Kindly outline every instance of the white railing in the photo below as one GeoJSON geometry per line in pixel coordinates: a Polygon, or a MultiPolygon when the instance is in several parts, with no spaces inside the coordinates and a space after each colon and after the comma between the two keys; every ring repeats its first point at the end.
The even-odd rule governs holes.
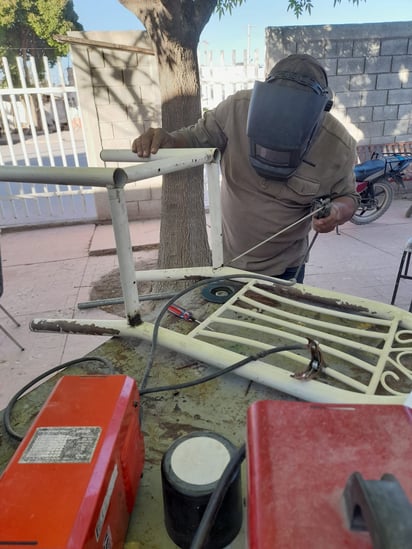
{"type": "Polygon", "coordinates": [[[258,50],[255,51],[253,59],[249,57],[246,50],[241,61],[236,58],[236,52],[233,52],[229,61],[222,50],[217,59],[213,55],[213,51],[207,51],[199,52],[202,108],[205,110],[213,108],[228,96],[239,90],[252,88],[255,81],[264,79],[264,66],[259,61],[258,50]]]}
{"type": "MultiPolygon", "coordinates": [[[[2,57],[0,69],[6,88],[0,88],[0,166],[52,166],[75,167],[86,166],[85,143],[76,88],[70,80],[70,70],[66,80],[62,60],[58,59],[56,65],[51,69],[47,57],[43,58],[42,71],[38,68],[32,57],[25,64],[22,57],[16,57],[17,74],[13,75],[7,59],[2,57]]],[[[96,215],[93,194],[93,189],[70,185],[53,186],[42,184],[5,182],[0,187],[0,226],[46,223],[57,220],[64,221],[88,218],[94,219],[96,215]]]]}

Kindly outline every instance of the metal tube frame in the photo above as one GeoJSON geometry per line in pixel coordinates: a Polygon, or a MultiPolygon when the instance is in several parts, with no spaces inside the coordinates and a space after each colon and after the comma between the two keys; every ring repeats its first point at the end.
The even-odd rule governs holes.
{"type": "MultiPolygon", "coordinates": [[[[240,280],[250,279],[252,273],[224,266],[223,259],[219,172],[219,153],[214,149],[193,149],[167,150],[163,149],[154,157],[124,168],[85,168],[0,167],[0,182],[37,182],[41,179],[48,184],[65,184],[106,187],[108,192],[126,315],[126,319],[112,320],[50,319],[34,319],[29,327],[34,331],[125,337],[134,337],[153,342],[154,325],[141,319],[137,280],[149,279],[153,280],[180,279],[187,277],[212,278],[227,275],[240,280]],[[125,197],[125,186],[131,182],[191,167],[205,163],[208,172],[210,209],[212,229],[211,233],[212,265],[203,267],[135,272],[125,197]]],[[[384,371],[385,356],[392,356],[392,346],[396,347],[405,337],[407,345],[401,348],[396,365],[397,371],[412,379],[412,373],[406,370],[402,362],[404,355],[412,355],[412,315],[393,306],[384,304],[307,286],[296,285],[297,295],[315,295],[328,302],[351,304],[354,310],[368,311],[376,324],[390,325],[385,346],[380,352],[378,363],[377,374],[373,376],[373,386],[366,394],[329,386],[315,380],[303,382],[293,379],[287,370],[257,360],[235,371],[239,375],[303,399],[331,403],[362,403],[401,404],[406,395],[392,390],[389,386],[387,395],[372,394],[378,381],[388,385],[386,379],[392,374],[384,371]]],[[[216,344],[196,339],[197,331],[203,329],[203,336],[210,336],[206,325],[213,320],[213,314],[187,336],[161,327],[156,335],[159,344],[219,368],[224,368],[244,358],[242,354],[224,349],[216,344]]],[[[107,160],[129,161],[131,152],[120,151],[118,156],[111,151],[109,156],[102,155],[107,160]]],[[[268,284],[276,283],[290,285],[294,282],[269,279],[268,284]]],[[[296,322],[298,313],[279,323],[296,322]]],[[[216,314],[224,307],[232,307],[230,299],[216,314]]],[[[304,343],[306,338],[295,336],[291,335],[304,343]]],[[[304,299],[300,307],[309,308],[304,299]]],[[[304,357],[297,355],[295,360],[302,361],[304,357]]],[[[260,329],[268,331],[267,323],[260,329]]],[[[238,321],[226,321],[237,326],[238,321]]],[[[219,334],[223,339],[227,334],[219,334]]],[[[240,338],[235,334],[234,341],[240,338]]],[[[273,332],[278,333],[275,325],[273,332]]],[[[237,293],[231,299],[237,299],[237,293]]]]}
{"type": "MultiPolygon", "coordinates": [[[[187,276],[216,277],[225,274],[236,274],[243,271],[223,267],[222,227],[221,222],[220,193],[219,151],[213,148],[197,149],[162,149],[156,155],[149,158],[139,158],[134,152],[123,150],[102,150],[101,155],[102,160],[113,162],[135,162],[125,167],[99,168],[83,168],[16,166],[0,166],[0,182],[16,182],[45,183],[49,184],[106,187],[108,194],[117,254],[118,258],[121,284],[127,323],[132,328],[141,324],[140,309],[137,281],[149,278],[153,280],[181,279],[187,276]],[[198,166],[206,164],[209,188],[211,231],[212,266],[192,269],[188,268],[140,272],[135,270],[125,196],[125,188],[127,184],[160,175],[198,166]]],[[[41,319],[32,321],[31,328],[35,331],[41,331],[45,323],[41,319]]],[[[86,333],[81,325],[77,332],[75,326],[77,321],[72,321],[68,332],[72,333],[86,333]]],[[[59,331],[65,332],[60,321],[55,321],[59,331]]],[[[120,326],[124,321],[114,321],[120,326]]],[[[47,323],[50,330],[50,319],[47,323]]]]}

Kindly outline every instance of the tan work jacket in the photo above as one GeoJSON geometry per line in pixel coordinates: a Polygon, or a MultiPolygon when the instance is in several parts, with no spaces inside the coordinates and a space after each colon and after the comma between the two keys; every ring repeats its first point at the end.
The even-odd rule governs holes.
{"type": "Polygon", "coordinates": [[[207,111],[197,124],[171,133],[183,135],[190,147],[217,147],[222,153],[221,165],[222,177],[221,199],[222,203],[224,256],[225,265],[273,276],[282,274],[287,267],[297,267],[306,255],[311,219],[304,221],[234,262],[234,258],[308,214],[315,198],[327,196],[350,196],[357,202],[353,169],[356,159],[356,143],[341,123],[330,114],[326,113],[321,130],[302,164],[287,182],[266,179],[259,176],[249,163],[249,144],[246,132],[247,117],[251,91],[246,90],[235,93],[222,102],[213,110],[207,111]]]}

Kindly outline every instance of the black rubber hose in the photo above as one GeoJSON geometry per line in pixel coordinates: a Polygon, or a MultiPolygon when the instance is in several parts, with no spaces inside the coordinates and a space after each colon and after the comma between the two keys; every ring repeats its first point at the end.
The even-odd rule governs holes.
{"type": "Polygon", "coordinates": [[[15,431],[14,431],[11,425],[10,417],[14,406],[19,398],[34,385],[46,377],[56,372],[71,366],[77,365],[83,362],[96,361],[101,363],[113,370],[113,366],[111,362],[101,357],[93,356],[88,357],[84,357],[72,360],[50,369],[33,379],[17,392],[12,398],[5,409],[3,416],[3,423],[6,433],[12,438],[18,441],[22,441],[23,437],[15,431]]]}
{"type": "MultiPolygon", "coordinates": [[[[185,288],[174,295],[163,307],[159,312],[154,323],[153,328],[152,342],[151,349],[145,370],[139,384],[140,389],[145,390],[154,361],[154,357],[157,345],[158,336],[161,320],[167,311],[169,306],[173,304],[177,299],[185,295],[193,290],[211,283],[211,282],[220,283],[223,281],[236,281],[236,279],[255,279],[273,283],[273,284],[280,283],[278,279],[264,275],[254,274],[250,273],[250,274],[241,272],[240,274],[225,275],[218,278],[211,279],[210,277],[199,281],[188,288],[185,288]]],[[[295,282],[287,281],[280,281],[284,285],[292,286],[295,282]]]]}
{"type": "Polygon", "coordinates": [[[233,364],[223,369],[203,377],[199,379],[172,385],[153,387],[147,388],[139,391],[141,396],[154,393],[174,390],[178,390],[195,386],[196,385],[204,383],[231,372],[249,363],[260,359],[272,354],[288,351],[298,350],[307,348],[307,345],[300,345],[297,344],[293,345],[288,345],[270,348],[259,352],[257,354],[248,356],[233,364]]]}
{"type": "Polygon", "coordinates": [[[218,512],[231,482],[233,476],[241,465],[246,455],[246,447],[244,443],[231,458],[210,498],[197,530],[190,546],[190,549],[203,549],[204,546],[209,536],[218,512]]]}

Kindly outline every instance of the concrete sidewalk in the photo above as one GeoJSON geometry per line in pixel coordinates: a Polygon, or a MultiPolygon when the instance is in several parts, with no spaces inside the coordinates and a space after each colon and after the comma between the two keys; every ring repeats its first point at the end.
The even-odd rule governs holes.
{"type": "MultiPolygon", "coordinates": [[[[109,315],[100,309],[78,309],[77,303],[90,300],[90,291],[94,283],[104,275],[117,268],[117,257],[114,253],[114,239],[111,225],[98,226],[88,224],[72,226],[2,233],[1,240],[4,283],[4,292],[1,302],[22,325],[18,329],[0,309],[0,321],[26,349],[22,351],[0,330],[0,409],[4,408],[17,390],[41,373],[66,361],[84,356],[100,345],[106,338],[94,336],[31,333],[28,325],[33,318],[104,318],[109,315]]],[[[390,303],[398,267],[406,241],[412,236],[412,221],[404,215],[411,204],[410,200],[397,199],[381,219],[364,227],[348,223],[341,227],[340,234],[331,233],[319,236],[311,253],[305,280],[307,284],[374,300],[390,303]]],[[[130,226],[135,259],[138,264],[147,257],[147,249],[157,245],[159,237],[159,220],[132,222],[130,226]]],[[[412,296],[412,282],[401,281],[396,305],[407,310],[412,296]]]]}

